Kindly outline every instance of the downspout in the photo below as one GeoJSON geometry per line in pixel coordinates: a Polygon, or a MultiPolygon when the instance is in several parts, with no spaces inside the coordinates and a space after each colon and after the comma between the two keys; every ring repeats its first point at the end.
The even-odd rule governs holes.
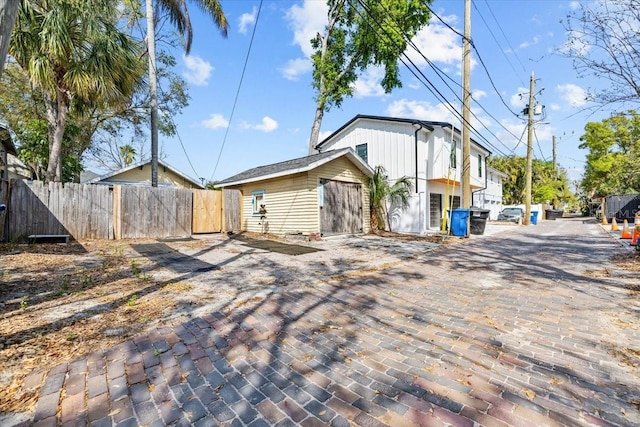
{"type": "Polygon", "coordinates": [[[415,193],[418,194],[418,132],[423,128],[422,124],[418,122],[414,122],[412,126],[419,126],[415,129],[414,133],[415,149],[415,193]]]}
{"type": "Polygon", "coordinates": [[[473,203],[473,195],[474,193],[483,191],[487,189],[488,185],[488,171],[487,160],[489,159],[490,155],[490,154],[485,157],[485,181],[484,188],[481,188],[472,192],[472,205],[473,203]]]}

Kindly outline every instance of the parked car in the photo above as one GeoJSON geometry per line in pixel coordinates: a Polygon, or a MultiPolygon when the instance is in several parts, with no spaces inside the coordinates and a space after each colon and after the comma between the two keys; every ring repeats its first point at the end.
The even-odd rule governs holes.
{"type": "Polygon", "coordinates": [[[501,211],[498,216],[498,221],[508,221],[517,223],[521,223],[524,216],[524,212],[522,208],[518,208],[512,207],[514,208],[506,208],[501,211]]]}

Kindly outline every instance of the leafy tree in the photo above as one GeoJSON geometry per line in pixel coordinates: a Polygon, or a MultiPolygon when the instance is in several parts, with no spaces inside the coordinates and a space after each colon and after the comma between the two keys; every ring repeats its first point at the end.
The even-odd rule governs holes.
{"type": "MultiPolygon", "coordinates": [[[[534,159],[532,166],[532,202],[537,203],[549,203],[556,200],[567,204],[575,199],[571,191],[566,171],[562,167],[554,170],[552,162],[534,159]]],[[[501,156],[489,158],[489,165],[507,175],[503,181],[503,203],[508,204],[523,204],[525,199],[526,157],[513,155],[511,156],[501,156]]]]}
{"type": "Polygon", "coordinates": [[[72,108],[79,112],[86,112],[100,105],[114,105],[126,103],[139,82],[140,58],[141,51],[139,43],[119,30],[117,26],[117,2],[106,0],[95,0],[91,2],[68,0],[22,0],[9,49],[11,55],[29,75],[32,84],[41,91],[44,102],[48,127],[49,157],[46,175],[48,181],[61,180],[61,169],[62,145],[69,112],[72,108]]]}
{"type": "MultiPolygon", "coordinates": [[[[41,119],[31,119],[25,123],[20,129],[20,145],[17,150],[18,156],[32,172],[37,180],[42,180],[47,169],[49,158],[48,129],[46,121],[41,119]]],[[[83,169],[75,153],[63,149],[62,162],[62,181],[67,182],[79,181],[80,173],[83,169]]],[[[73,147],[69,140],[73,138],[82,130],[76,125],[72,123],[67,125],[67,130],[65,133],[65,140],[63,144],[64,148],[73,147]]]]}
{"type": "Polygon", "coordinates": [[[370,196],[371,226],[373,230],[385,230],[385,218],[391,232],[391,222],[389,216],[389,206],[398,206],[402,209],[407,209],[409,202],[409,196],[413,189],[413,184],[409,178],[405,176],[397,179],[393,184],[388,183],[387,172],[383,166],[377,166],[374,170],[374,174],[370,181],[370,196]]]}
{"type": "MultiPolygon", "coordinates": [[[[67,129],[63,138],[63,160],[67,156],[73,156],[79,161],[96,165],[102,169],[115,170],[122,168],[124,164],[118,154],[119,147],[123,145],[123,135],[130,135],[131,141],[127,144],[135,147],[139,158],[147,158],[145,138],[148,134],[149,120],[149,94],[144,65],[138,71],[139,83],[131,97],[125,102],[110,105],[97,104],[82,111],[71,106],[67,120],[69,126],[75,126],[74,138],[66,137],[67,129]]],[[[33,85],[27,73],[13,60],[8,63],[0,83],[0,120],[4,121],[15,134],[18,147],[30,141],[22,135],[28,122],[41,120],[46,122],[47,118],[41,90],[33,85]]],[[[172,119],[184,106],[188,105],[189,97],[185,81],[173,71],[176,64],[175,58],[162,50],[158,55],[158,78],[162,83],[165,90],[160,92],[158,98],[159,106],[166,113],[159,117],[159,131],[164,135],[170,136],[175,134],[175,125],[172,119]]],[[[163,37],[163,44],[169,47],[176,46],[176,37],[163,37]]],[[[37,173],[38,179],[44,179],[44,173],[37,173]]],[[[46,167],[48,160],[37,163],[46,167]]],[[[72,175],[63,170],[63,175],[68,176],[72,175]]],[[[32,150],[25,147],[25,152],[32,150]]],[[[141,36],[137,33],[131,37],[141,36]]],[[[44,151],[48,158],[48,150],[44,151]]]]}
{"type": "Polygon", "coordinates": [[[353,86],[359,74],[371,66],[379,66],[385,70],[381,85],[387,93],[402,85],[399,76],[398,59],[406,49],[408,42],[430,19],[429,0],[328,0],[328,22],[322,34],[318,33],[311,43],[315,51],[311,58],[313,63],[313,86],[316,91],[316,109],[309,144],[309,152],[312,153],[317,144],[322,120],[325,112],[334,106],[340,107],[345,97],[350,97],[353,93],[353,86]]]}
{"type": "Polygon", "coordinates": [[[564,24],[569,38],[563,55],[573,59],[574,66],[581,76],[592,75],[607,82],[604,88],[589,94],[590,99],[601,105],[624,102],[640,102],[640,34],[637,30],[640,26],[640,5],[637,0],[598,0],[593,2],[576,2],[579,7],[568,15],[564,24]]]}
{"type": "Polygon", "coordinates": [[[585,133],[580,139],[581,143],[580,148],[587,149],[585,172],[581,184],[582,189],[588,198],[607,195],[636,193],[640,191],[640,147],[640,115],[634,110],[627,113],[614,115],[599,122],[589,122],[585,127],[585,133]]]}

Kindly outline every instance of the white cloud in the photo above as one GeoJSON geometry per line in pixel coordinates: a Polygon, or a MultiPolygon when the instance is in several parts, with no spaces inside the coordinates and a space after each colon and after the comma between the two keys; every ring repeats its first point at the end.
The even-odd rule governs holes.
{"type": "Polygon", "coordinates": [[[510,105],[516,108],[522,109],[527,105],[528,101],[528,96],[529,88],[518,87],[517,92],[510,96],[510,105]]]}
{"type": "Polygon", "coordinates": [[[487,96],[487,94],[486,92],[482,90],[477,89],[473,91],[472,90],[472,95],[473,99],[478,100],[483,98],[487,96]]]}
{"type": "Polygon", "coordinates": [[[244,121],[240,126],[241,128],[246,129],[251,129],[260,131],[265,132],[271,132],[277,129],[279,125],[275,120],[267,116],[265,116],[260,124],[251,124],[244,121]]]}
{"type": "Polygon", "coordinates": [[[572,10],[576,10],[580,8],[580,2],[578,1],[571,1],[569,4],[569,8],[572,10]]]}
{"type": "Polygon", "coordinates": [[[304,0],[302,4],[295,4],[286,12],[286,18],[294,34],[294,44],[299,46],[306,57],[310,57],[313,52],[310,40],[315,37],[317,33],[322,31],[327,23],[327,17],[328,9],[327,2],[314,0],[304,0]]]}
{"type": "Polygon", "coordinates": [[[328,7],[326,2],[322,1],[305,0],[300,4],[294,4],[286,13],[285,18],[293,32],[293,45],[299,46],[303,56],[300,58],[290,59],[285,66],[280,69],[284,78],[288,80],[297,80],[298,76],[312,71],[311,56],[314,50],[311,46],[311,39],[324,29],[327,23],[327,17],[328,7]]]}
{"type": "Polygon", "coordinates": [[[229,123],[221,114],[211,114],[210,118],[201,122],[202,126],[209,129],[217,129],[224,128],[228,127],[229,123]]]}
{"type": "Polygon", "coordinates": [[[327,19],[328,7],[325,1],[304,0],[301,4],[294,4],[286,13],[285,18],[293,32],[293,44],[299,46],[304,57],[290,60],[281,70],[284,77],[290,80],[296,80],[299,75],[312,71],[312,66],[310,58],[313,53],[313,49],[311,45],[311,41],[317,34],[323,30],[327,23],[327,19]]]}
{"type": "Polygon", "coordinates": [[[553,111],[557,111],[561,109],[561,106],[559,104],[553,103],[548,107],[553,111]]]}
{"type": "Polygon", "coordinates": [[[532,40],[523,42],[519,44],[519,48],[521,49],[536,45],[540,42],[541,38],[540,36],[534,36],[532,40]]]}
{"type": "Polygon", "coordinates": [[[433,121],[441,121],[453,123],[459,121],[448,108],[448,107],[443,104],[433,105],[425,101],[420,101],[401,99],[390,104],[387,109],[387,113],[392,117],[405,117],[433,121]]]}
{"type": "MultiPolygon", "coordinates": [[[[431,61],[443,64],[456,66],[459,70],[462,54],[462,48],[460,42],[460,37],[433,17],[428,26],[421,29],[414,37],[412,41],[424,55],[431,61]]],[[[409,48],[406,52],[410,58],[416,65],[421,66],[427,65],[425,59],[413,49],[409,48]]],[[[443,20],[454,27],[458,18],[454,15],[449,16],[444,16],[443,20]]],[[[472,58],[472,67],[475,62],[472,58]]]]}
{"type": "Polygon", "coordinates": [[[587,102],[587,92],[582,88],[576,85],[572,84],[565,84],[563,85],[559,85],[555,88],[560,94],[563,100],[573,107],[579,107],[585,105],[587,102]]]}
{"type": "Polygon", "coordinates": [[[255,23],[257,14],[257,8],[254,6],[251,13],[244,13],[240,16],[239,21],[239,27],[238,31],[242,34],[246,34],[247,30],[247,27],[255,23]]]}
{"type": "Polygon", "coordinates": [[[191,55],[187,56],[183,55],[183,59],[187,70],[183,72],[183,75],[187,81],[197,86],[208,86],[208,80],[214,68],[210,63],[195,55],[191,55]]]}
{"type": "Polygon", "coordinates": [[[312,70],[312,64],[310,59],[306,58],[300,58],[294,59],[288,61],[285,67],[282,68],[281,71],[284,77],[289,80],[296,80],[299,76],[312,70]]]}
{"type": "Polygon", "coordinates": [[[365,71],[365,73],[361,76],[358,79],[354,84],[354,95],[357,97],[380,96],[384,96],[385,94],[384,90],[380,84],[381,81],[384,76],[384,69],[381,67],[371,67],[365,71]]]}

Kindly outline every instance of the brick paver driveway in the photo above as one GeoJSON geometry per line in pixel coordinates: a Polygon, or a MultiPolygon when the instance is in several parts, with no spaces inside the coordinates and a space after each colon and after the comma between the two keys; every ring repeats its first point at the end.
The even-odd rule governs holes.
{"type": "MultiPolygon", "coordinates": [[[[508,227],[494,235],[476,236],[461,243],[411,255],[403,262],[372,269],[337,269],[337,263],[324,261],[322,253],[301,255],[318,279],[310,282],[302,270],[296,283],[278,287],[172,327],[160,327],[135,339],[50,370],[45,376],[33,420],[36,425],[216,425],[337,425],[515,426],[536,425],[640,425],[640,351],[638,278],[585,274],[585,270],[603,270],[608,256],[623,249],[596,224],[584,224],[578,219],[563,219],[526,227],[508,227]]],[[[212,278],[221,272],[201,270],[212,278]]],[[[383,247],[370,251],[376,258],[383,247]]]]}

